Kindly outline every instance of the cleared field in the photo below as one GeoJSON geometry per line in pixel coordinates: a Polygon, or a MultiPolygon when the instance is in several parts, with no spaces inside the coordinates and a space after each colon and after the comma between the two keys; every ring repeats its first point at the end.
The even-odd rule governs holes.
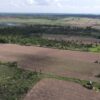
{"type": "Polygon", "coordinates": [[[26,69],[39,71],[41,70],[43,72],[52,73],[63,76],[75,77],[78,78],[90,80],[99,81],[99,78],[97,78],[94,76],[100,74],[100,64],[93,63],[97,60],[100,61],[100,54],[98,53],[78,52],[80,51],[70,51],[54,49],[45,48],[29,46],[23,46],[11,44],[0,44],[0,61],[17,61],[19,65],[26,69]]]}
{"type": "Polygon", "coordinates": [[[42,19],[36,18],[35,19],[33,18],[28,19],[26,18],[27,19],[23,18],[24,19],[18,18],[0,18],[0,23],[14,23],[27,24],[34,24],[32,25],[37,24],[45,24],[49,25],[47,24],[54,25],[58,25],[59,23],[58,24],[56,20],[54,21],[46,19],[42,19]]]}
{"type": "Polygon", "coordinates": [[[100,93],[97,93],[93,91],[88,90],[77,84],[69,82],[59,80],[49,79],[44,79],[42,80],[34,86],[32,90],[27,94],[24,100],[100,100],[100,93]]]}
{"type": "Polygon", "coordinates": [[[0,23],[6,23],[4,22],[8,23],[12,22],[10,23],[19,23],[30,24],[34,24],[32,25],[36,24],[40,24],[55,25],[65,25],[63,26],[68,25],[80,27],[85,27],[83,28],[90,26],[96,29],[100,29],[100,19],[96,18],[91,18],[83,17],[85,18],[77,17],[70,17],[62,18],[64,17],[60,18],[54,20],[46,18],[23,18],[13,17],[9,17],[3,18],[5,17],[0,17],[0,23]]]}
{"type": "Polygon", "coordinates": [[[71,17],[67,18],[64,18],[59,20],[61,23],[67,25],[68,24],[69,25],[81,27],[85,27],[90,26],[97,29],[100,29],[100,19],[86,18],[82,18],[78,17],[74,18],[76,17],[71,17]]]}

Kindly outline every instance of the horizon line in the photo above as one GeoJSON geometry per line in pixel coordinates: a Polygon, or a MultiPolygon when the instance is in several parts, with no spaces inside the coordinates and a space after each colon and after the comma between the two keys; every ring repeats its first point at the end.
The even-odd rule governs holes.
{"type": "Polygon", "coordinates": [[[0,14],[53,14],[64,15],[62,14],[69,15],[95,15],[99,16],[100,14],[90,13],[60,13],[48,12],[0,12],[0,14]]]}

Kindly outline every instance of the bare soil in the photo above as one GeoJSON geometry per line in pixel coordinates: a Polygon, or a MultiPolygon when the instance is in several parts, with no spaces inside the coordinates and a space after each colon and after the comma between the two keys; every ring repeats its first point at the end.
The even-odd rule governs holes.
{"type": "Polygon", "coordinates": [[[34,70],[38,71],[42,70],[42,72],[53,73],[61,76],[65,76],[78,78],[85,79],[89,80],[100,81],[99,79],[94,76],[100,73],[100,64],[93,63],[97,60],[100,61],[100,53],[96,53],[82,52],[76,51],[62,50],[46,48],[31,46],[23,46],[12,44],[0,44],[0,61],[17,61],[19,65],[20,66],[25,69],[34,70]]]}
{"type": "Polygon", "coordinates": [[[84,88],[78,84],[64,81],[51,79],[44,79],[42,80],[33,87],[29,92],[24,99],[25,100],[100,100],[100,93],[96,93],[95,91],[88,90],[84,88]]]}

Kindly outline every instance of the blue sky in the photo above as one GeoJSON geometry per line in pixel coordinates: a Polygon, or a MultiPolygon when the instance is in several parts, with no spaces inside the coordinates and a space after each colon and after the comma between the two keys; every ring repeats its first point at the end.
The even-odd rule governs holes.
{"type": "Polygon", "coordinates": [[[25,13],[83,13],[88,14],[86,13],[90,14],[88,13],[93,14],[100,14],[100,0],[0,0],[0,12],[13,12],[18,13],[16,12],[25,13]]]}

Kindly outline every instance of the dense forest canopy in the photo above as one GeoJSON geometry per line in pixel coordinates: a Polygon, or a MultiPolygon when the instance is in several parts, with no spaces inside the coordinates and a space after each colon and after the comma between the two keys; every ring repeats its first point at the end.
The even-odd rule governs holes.
{"type": "Polygon", "coordinates": [[[99,40],[100,36],[100,30],[97,30],[90,27],[83,28],[68,26],[64,26],[50,25],[27,25],[29,26],[25,25],[27,26],[16,27],[18,26],[14,27],[4,27],[0,28],[0,35],[11,35],[9,34],[14,35],[22,35],[26,36],[35,35],[50,34],[54,34],[58,35],[57,34],[73,36],[82,36],[91,37],[98,38],[99,40]]]}

